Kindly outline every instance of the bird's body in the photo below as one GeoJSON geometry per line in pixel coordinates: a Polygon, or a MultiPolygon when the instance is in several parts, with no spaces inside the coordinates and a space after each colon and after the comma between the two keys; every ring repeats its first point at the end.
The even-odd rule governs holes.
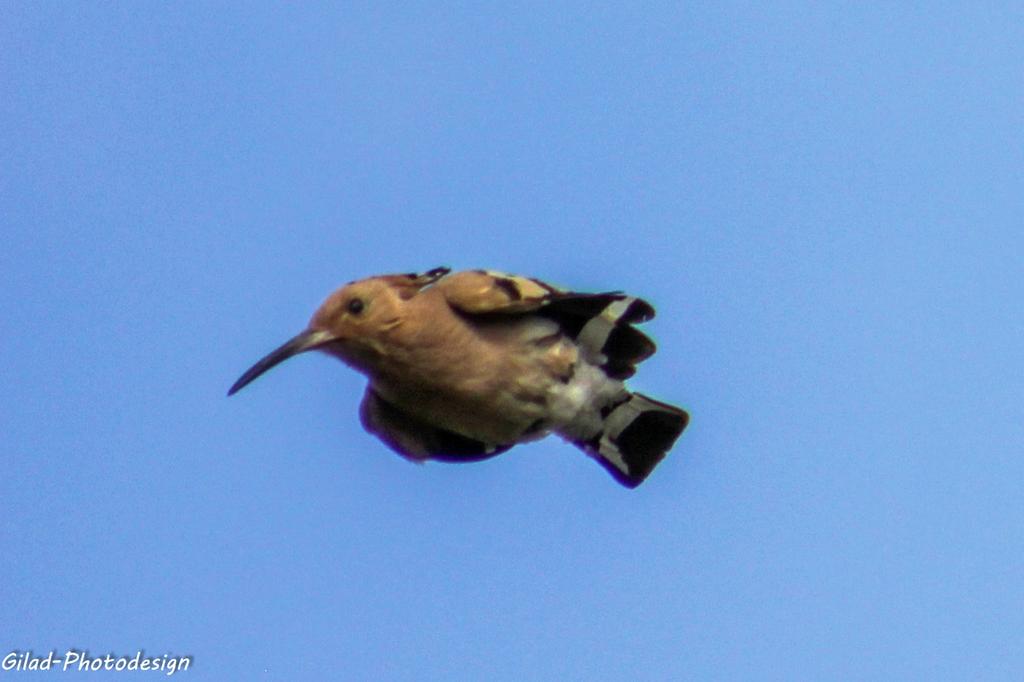
{"type": "Polygon", "coordinates": [[[622,380],[633,373],[635,364],[654,352],[654,344],[631,325],[653,317],[653,309],[642,300],[616,293],[582,294],[561,291],[536,280],[475,269],[450,275],[444,267],[419,275],[389,275],[353,282],[331,295],[314,315],[307,330],[259,362],[232,387],[231,394],[281,360],[314,347],[335,356],[366,375],[370,381],[359,412],[364,426],[403,456],[415,460],[467,461],[491,456],[554,431],[598,459],[621,483],[633,487],[645,478],[685,427],[689,417],[681,410],[628,391],[622,380]]]}
{"type": "Polygon", "coordinates": [[[457,317],[449,320],[448,329],[418,335],[421,343],[404,349],[384,368],[373,374],[372,389],[384,399],[424,421],[483,442],[498,443],[514,442],[521,438],[536,421],[544,417],[550,390],[556,382],[559,356],[564,350],[536,335],[537,331],[544,335],[547,325],[540,321],[524,320],[509,324],[487,324],[472,326],[457,317]],[[442,366],[460,367],[460,372],[451,374],[421,369],[442,366]],[[519,353],[506,353],[501,350],[509,345],[521,348],[519,353]]]}

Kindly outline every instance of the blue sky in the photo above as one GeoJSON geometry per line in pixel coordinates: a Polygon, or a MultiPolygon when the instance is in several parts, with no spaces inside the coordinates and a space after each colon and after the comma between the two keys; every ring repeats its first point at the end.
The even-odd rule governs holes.
{"type": "Polygon", "coordinates": [[[1024,675],[1024,313],[1024,17],[1019,7],[970,2],[839,8],[830,4],[650,4],[609,7],[549,2],[488,9],[469,4],[15,3],[0,9],[0,225],[0,309],[4,332],[0,390],[0,655],[15,650],[194,656],[187,680],[568,680],[1014,679],[1024,675]],[[357,277],[441,266],[502,268],[582,290],[622,289],[653,301],[660,315],[646,327],[661,348],[631,382],[635,389],[688,408],[693,421],[674,451],[641,488],[628,492],[572,447],[552,438],[477,465],[409,465],[359,428],[356,411],[365,381],[336,361],[311,354],[292,360],[228,401],[224,391],[252,362],[299,330],[332,288],[357,277]]]}

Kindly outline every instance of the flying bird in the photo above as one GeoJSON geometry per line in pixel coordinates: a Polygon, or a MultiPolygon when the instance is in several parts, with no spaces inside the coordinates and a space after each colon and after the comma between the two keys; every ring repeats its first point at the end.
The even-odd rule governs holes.
{"type": "Polygon", "coordinates": [[[622,484],[634,489],[668,453],[690,420],[685,410],[628,390],[623,381],[634,374],[636,365],[656,352],[654,343],[632,325],[650,320],[655,310],[644,300],[618,292],[589,294],[561,290],[539,280],[484,270],[451,271],[443,266],[420,274],[383,275],[351,282],[331,294],[313,315],[307,328],[249,368],[228,391],[229,397],[280,362],[314,348],[338,358],[370,380],[359,408],[362,425],[397,453],[413,461],[471,462],[495,456],[516,445],[556,433],[599,462],[622,484]]]}

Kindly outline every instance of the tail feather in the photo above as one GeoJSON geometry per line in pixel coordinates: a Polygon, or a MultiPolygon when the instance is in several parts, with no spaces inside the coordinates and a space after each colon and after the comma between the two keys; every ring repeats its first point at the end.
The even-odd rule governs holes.
{"type": "Polygon", "coordinates": [[[683,410],[640,394],[631,394],[628,398],[607,410],[601,432],[589,440],[574,443],[593,456],[624,486],[634,488],[640,484],[666,455],[689,422],[689,414],[683,410]]]}

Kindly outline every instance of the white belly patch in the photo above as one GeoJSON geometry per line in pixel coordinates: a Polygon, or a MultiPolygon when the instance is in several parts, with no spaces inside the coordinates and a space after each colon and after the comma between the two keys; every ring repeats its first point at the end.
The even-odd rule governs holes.
{"type": "Polygon", "coordinates": [[[601,431],[602,425],[601,408],[622,399],[626,393],[623,382],[609,378],[601,369],[592,365],[581,359],[568,383],[553,384],[549,389],[549,403],[551,426],[552,430],[569,439],[588,439],[601,431]]]}

